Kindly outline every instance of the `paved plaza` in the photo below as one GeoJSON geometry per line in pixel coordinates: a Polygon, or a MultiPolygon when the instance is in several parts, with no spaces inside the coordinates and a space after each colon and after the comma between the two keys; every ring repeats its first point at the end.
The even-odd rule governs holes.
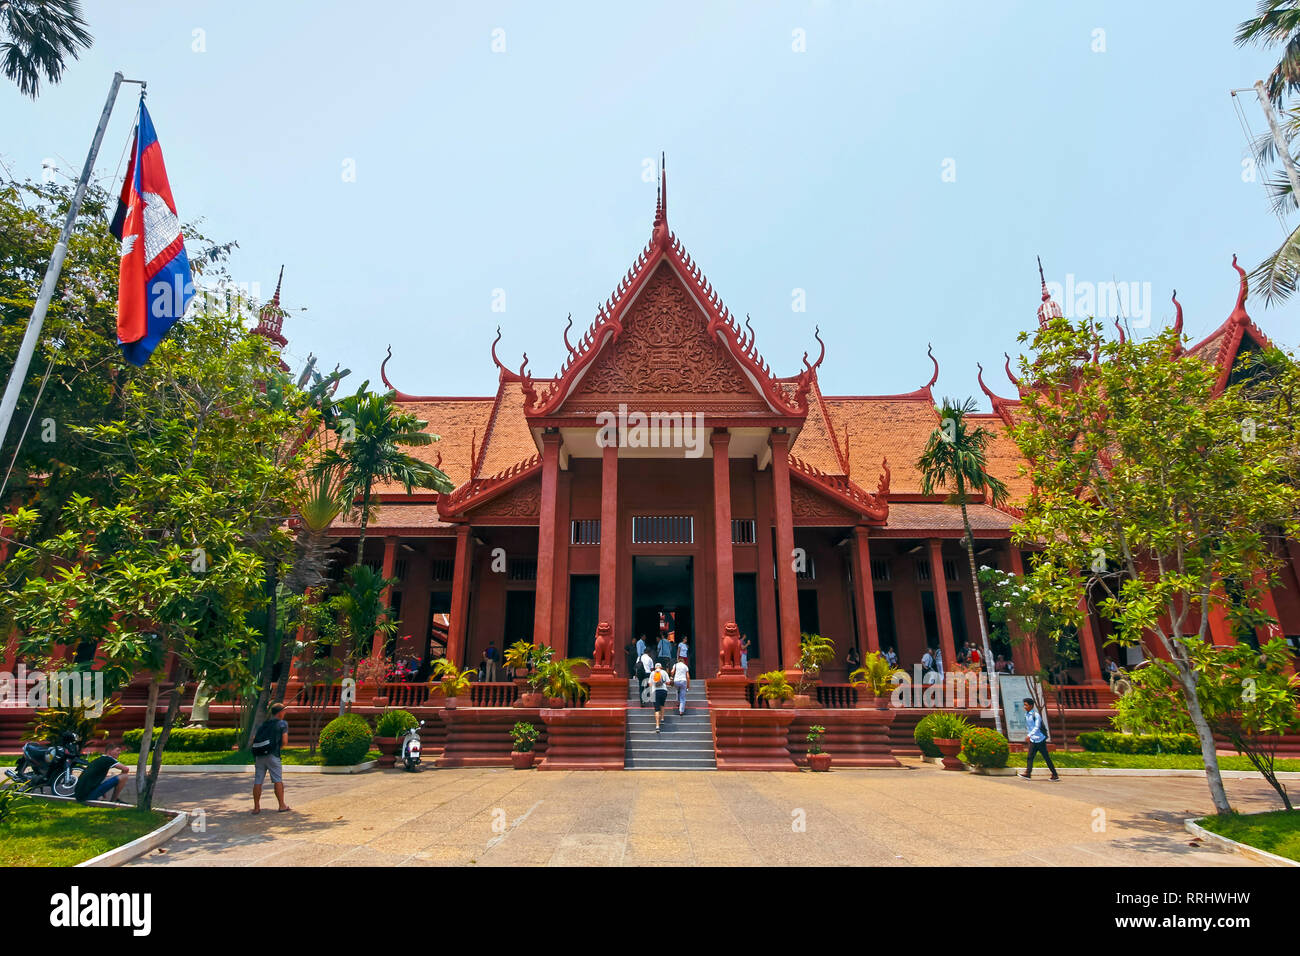
{"type": "MultiPolygon", "coordinates": [[[[160,806],[203,811],[204,832],[186,831],[133,865],[624,865],[863,865],[1256,866],[1237,854],[1191,844],[1182,820],[1209,811],[1206,783],[1198,778],[1068,777],[1058,783],[947,772],[911,759],[904,770],[840,770],[828,774],[631,771],[617,772],[517,772],[506,768],[372,772],[360,775],[286,774],[287,798],[294,812],[278,814],[268,785],[261,815],[250,814],[252,774],[163,774],[156,803],[160,806]]],[[[1237,810],[1271,810],[1275,802],[1263,780],[1229,780],[1225,785],[1237,810]]]]}

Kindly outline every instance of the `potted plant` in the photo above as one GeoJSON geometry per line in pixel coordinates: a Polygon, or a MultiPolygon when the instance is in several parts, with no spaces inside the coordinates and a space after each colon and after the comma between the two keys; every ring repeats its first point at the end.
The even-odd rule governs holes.
{"type": "Polygon", "coordinates": [[[417,719],[406,710],[396,709],[386,711],[377,719],[374,742],[381,755],[378,761],[380,767],[394,767],[398,746],[400,740],[411,727],[419,725],[417,719]]]}
{"type": "Polygon", "coordinates": [[[554,708],[562,708],[571,702],[575,703],[586,698],[589,694],[588,689],[577,676],[575,672],[576,668],[589,666],[589,661],[582,658],[557,659],[551,657],[537,664],[536,671],[537,685],[546,699],[547,706],[554,708]]]}
{"type": "Polygon", "coordinates": [[[831,755],[823,751],[820,742],[825,733],[825,728],[820,725],[811,725],[807,735],[808,747],[807,754],[810,769],[815,772],[827,772],[830,768],[832,759],[831,755]]]}
{"type": "Polygon", "coordinates": [[[880,652],[873,651],[864,656],[861,666],[849,675],[850,684],[859,689],[859,705],[876,709],[889,709],[893,692],[898,683],[906,680],[906,674],[896,670],[880,652]]]}
{"type": "Polygon", "coordinates": [[[554,653],[553,648],[542,644],[532,644],[526,641],[519,641],[507,648],[505,658],[507,665],[515,669],[517,675],[521,669],[528,676],[515,680],[520,689],[514,705],[520,707],[540,707],[543,703],[543,695],[540,690],[543,678],[539,668],[550,661],[554,653]],[[524,686],[530,690],[524,691],[524,686]]]}
{"type": "Polygon", "coordinates": [[[467,668],[463,670],[459,669],[449,660],[443,658],[432,662],[432,672],[434,679],[440,682],[444,698],[444,707],[454,708],[462,704],[468,706],[470,702],[470,686],[476,672],[467,668]]]}
{"type": "Polygon", "coordinates": [[[792,706],[795,695],[795,687],[791,685],[785,672],[780,670],[776,670],[759,675],[756,681],[755,690],[755,695],[760,699],[768,701],[771,705],[779,707],[792,706]]]}
{"type": "Polygon", "coordinates": [[[357,704],[361,706],[387,706],[387,697],[379,695],[378,691],[390,668],[389,662],[381,652],[376,652],[358,662],[355,668],[357,687],[357,704]]]}
{"type": "Polygon", "coordinates": [[[797,666],[801,676],[795,687],[794,707],[814,707],[813,695],[822,666],[835,658],[835,647],[831,639],[818,634],[803,633],[800,637],[800,654],[797,666]]]}
{"type": "Polygon", "coordinates": [[[517,721],[509,733],[514,743],[511,754],[512,766],[517,770],[528,769],[532,767],[534,756],[533,748],[539,734],[535,726],[527,721],[517,721]]]}
{"type": "Polygon", "coordinates": [[[961,749],[961,737],[971,726],[965,718],[955,713],[939,711],[926,716],[918,723],[916,734],[922,734],[922,724],[926,724],[925,731],[942,757],[942,765],[944,770],[965,770],[965,765],[956,758],[961,749]]]}

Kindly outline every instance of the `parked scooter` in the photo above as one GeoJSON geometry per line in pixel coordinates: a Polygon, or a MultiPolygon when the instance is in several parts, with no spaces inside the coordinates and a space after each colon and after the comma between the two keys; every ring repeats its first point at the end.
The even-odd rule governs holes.
{"type": "Polygon", "coordinates": [[[24,790],[48,789],[57,796],[72,797],[77,779],[75,773],[85,768],[86,762],[80,755],[80,742],[76,733],[68,731],[61,735],[59,743],[48,746],[32,742],[25,744],[14,768],[5,771],[6,775],[24,790]]]}
{"type": "Polygon", "coordinates": [[[418,726],[414,726],[407,730],[403,738],[399,752],[401,759],[406,770],[414,772],[420,763],[421,753],[420,727],[424,726],[425,720],[420,720],[418,726]]]}

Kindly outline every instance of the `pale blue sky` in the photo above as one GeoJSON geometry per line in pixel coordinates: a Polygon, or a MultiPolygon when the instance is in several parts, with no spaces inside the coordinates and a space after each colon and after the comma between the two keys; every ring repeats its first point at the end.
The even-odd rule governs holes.
{"type": "MultiPolygon", "coordinates": [[[[1274,54],[1232,46],[1235,24],[1253,12],[1255,1],[1160,3],[568,3],[138,2],[87,0],[95,46],[34,104],[0,83],[0,155],[18,177],[38,176],[45,157],[78,171],[114,68],[150,80],[149,102],[183,220],[201,218],[210,237],[239,241],[231,273],[269,293],[283,261],[286,307],[309,306],[285,323],[294,366],[310,351],[376,380],[386,343],[395,347],[389,376],[407,392],[490,395],[496,384],[488,349],[498,322],[505,331],[500,355],[513,366],[526,349],[539,376],[559,368],[566,313],[583,329],[649,237],[655,186],[642,178],[643,160],[668,152],[670,223],[736,315],[752,314],[760,349],[778,374],[794,373],[818,323],[830,349],[820,377],[828,393],[877,394],[913,390],[930,376],[925,343],[932,340],[943,369],[937,393],[977,396],[976,360],[1003,395],[1002,353],[1033,320],[1039,297],[1034,255],[1041,253],[1051,281],[1151,283],[1153,325],[1171,320],[1170,289],[1178,288],[1189,334],[1201,336],[1222,322],[1235,302],[1234,251],[1251,269],[1282,237],[1261,185],[1241,180],[1246,145],[1228,93],[1265,75],[1274,54]],[[791,311],[793,289],[806,290],[807,312],[791,311]],[[506,312],[492,312],[493,289],[505,289],[506,312]],[[505,52],[492,52],[495,29],[504,30],[505,52]],[[355,161],[355,183],[343,179],[345,160],[355,161]],[[942,179],[947,159],[955,161],[955,182],[942,179]],[[806,37],[806,52],[793,51],[796,29],[806,37]]],[[[129,137],[135,93],[123,90],[97,170],[111,177],[129,137]]],[[[1300,337],[1297,305],[1266,310],[1253,300],[1249,310],[1271,336],[1293,347],[1300,337]]],[[[1254,97],[1243,104],[1255,132],[1265,127],[1254,97]]]]}

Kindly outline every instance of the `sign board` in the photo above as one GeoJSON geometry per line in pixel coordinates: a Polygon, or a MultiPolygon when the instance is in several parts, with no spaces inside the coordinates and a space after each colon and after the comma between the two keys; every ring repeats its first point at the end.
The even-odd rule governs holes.
{"type": "MultiPolygon", "coordinates": [[[[1023,699],[1032,698],[1036,701],[1042,701],[1041,691],[1035,678],[1017,675],[999,675],[999,701],[1002,706],[1005,719],[1006,736],[1012,744],[1024,743],[1027,733],[1026,715],[1023,709],[1023,699]]],[[[1044,727],[1047,730],[1047,716],[1044,708],[1040,704],[1039,711],[1043,719],[1044,727]]]]}

